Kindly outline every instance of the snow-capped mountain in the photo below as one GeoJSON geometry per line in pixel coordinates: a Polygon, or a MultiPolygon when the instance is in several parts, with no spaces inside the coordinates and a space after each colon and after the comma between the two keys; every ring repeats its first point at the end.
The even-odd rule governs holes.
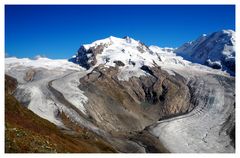
{"type": "Polygon", "coordinates": [[[111,36],[108,38],[98,40],[90,44],[86,44],[81,46],[77,53],[69,60],[87,69],[92,69],[100,65],[104,65],[106,67],[113,67],[117,66],[119,68],[119,72],[118,79],[123,80],[128,80],[129,77],[134,76],[138,77],[142,75],[149,75],[144,71],[142,69],[143,66],[149,66],[151,67],[160,66],[167,71],[172,74],[173,74],[174,69],[178,69],[185,68],[193,70],[202,71],[215,71],[210,68],[199,64],[194,64],[184,59],[180,56],[178,56],[173,52],[177,49],[167,47],[163,48],[156,46],[147,46],[141,42],[133,39],[129,37],[119,38],[111,36]]]}
{"type": "Polygon", "coordinates": [[[117,60],[121,61],[123,65],[129,65],[144,64],[144,63],[148,64],[152,63],[152,58],[153,60],[155,56],[154,56],[152,51],[145,45],[144,44],[129,37],[122,38],[118,38],[111,36],[108,38],[96,41],[91,44],[87,44],[80,47],[77,54],[71,59],[70,60],[88,69],[93,66],[97,66],[98,65],[103,64],[107,66],[115,66],[117,60]]]}
{"type": "Polygon", "coordinates": [[[233,75],[235,74],[235,32],[232,30],[221,30],[223,31],[215,32],[213,33],[208,35],[204,34],[197,39],[197,40],[183,44],[183,45],[174,51],[177,54],[182,56],[186,59],[190,61],[206,65],[216,69],[220,69],[225,70],[229,73],[233,75]]]}
{"type": "Polygon", "coordinates": [[[137,76],[144,75],[144,71],[141,70],[142,65],[146,65],[150,66],[157,65],[155,64],[161,60],[157,53],[154,53],[149,47],[144,44],[129,37],[118,38],[111,36],[108,38],[96,41],[91,44],[88,44],[81,46],[76,55],[69,60],[78,64],[88,69],[102,65],[108,67],[112,66],[113,67],[118,66],[120,70],[119,76],[118,77],[124,80],[131,76],[137,76]]]}
{"type": "MultiPolygon", "coordinates": [[[[18,86],[12,95],[24,106],[39,116],[51,122],[75,136],[77,131],[77,137],[82,135],[79,131],[79,127],[89,130],[99,136],[111,145],[117,152],[192,152],[235,152],[234,140],[235,136],[235,77],[230,76],[223,71],[214,69],[208,66],[185,60],[182,56],[178,56],[175,52],[182,49],[162,48],[155,46],[147,46],[141,42],[128,37],[118,38],[112,37],[96,41],[90,44],[82,45],[76,55],[68,60],[53,60],[41,57],[34,60],[29,59],[5,58],[5,74],[17,79],[18,86]]],[[[209,34],[196,41],[194,46],[187,44],[184,50],[191,46],[192,50],[200,50],[200,42],[207,49],[212,47],[216,49],[226,42],[228,36],[223,33],[224,39],[215,48],[209,34]],[[210,44],[206,42],[209,37],[210,44]]],[[[229,58],[233,55],[231,44],[225,44],[224,49],[229,58]]],[[[222,39],[218,35],[214,35],[214,39],[222,39]]],[[[210,58],[217,60],[219,56],[210,58]]]]}

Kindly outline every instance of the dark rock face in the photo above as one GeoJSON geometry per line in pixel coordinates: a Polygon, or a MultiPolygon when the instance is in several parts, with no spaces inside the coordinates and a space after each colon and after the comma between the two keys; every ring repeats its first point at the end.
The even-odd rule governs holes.
{"type": "Polygon", "coordinates": [[[118,60],[114,61],[114,63],[118,66],[125,66],[125,65],[122,61],[118,60]]]}
{"type": "Polygon", "coordinates": [[[90,115],[101,128],[112,133],[136,131],[140,131],[152,123],[166,116],[182,113],[185,113],[189,107],[190,95],[188,87],[183,83],[185,82],[181,77],[173,78],[163,71],[158,67],[153,68],[145,66],[142,69],[147,72],[149,76],[132,77],[127,81],[120,81],[117,77],[118,68],[114,67],[106,68],[102,66],[97,66],[91,73],[80,79],[80,89],[84,91],[86,96],[91,99],[87,105],[88,111],[90,111],[90,115]]]}
{"type": "Polygon", "coordinates": [[[231,71],[235,72],[235,58],[231,58],[227,60],[224,60],[224,65],[230,69],[231,71]]]}
{"type": "Polygon", "coordinates": [[[83,47],[85,46],[81,46],[79,50],[78,51],[77,56],[70,59],[68,60],[70,61],[80,65],[81,66],[87,69],[91,68],[90,67],[95,65],[97,61],[96,60],[96,56],[97,54],[101,54],[105,46],[103,45],[99,45],[95,47],[91,47],[87,50],[83,47]]]}
{"type": "Polygon", "coordinates": [[[150,75],[154,76],[154,75],[151,69],[147,66],[144,65],[140,68],[143,70],[150,74],[150,75]]]}
{"type": "Polygon", "coordinates": [[[16,79],[8,75],[5,75],[5,93],[8,94],[12,94],[16,88],[18,83],[16,79]]]}
{"type": "Polygon", "coordinates": [[[212,62],[208,60],[208,62],[207,60],[205,64],[208,66],[213,68],[214,69],[222,69],[222,65],[220,63],[216,62],[212,62]]]}
{"type": "Polygon", "coordinates": [[[231,140],[232,138],[232,143],[235,148],[235,142],[236,144],[235,139],[235,124],[230,131],[230,134],[229,132],[230,136],[231,140]]]}

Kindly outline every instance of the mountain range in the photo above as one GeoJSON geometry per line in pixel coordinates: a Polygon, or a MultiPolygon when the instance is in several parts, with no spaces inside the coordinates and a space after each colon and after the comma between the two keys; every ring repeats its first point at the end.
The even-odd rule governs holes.
{"type": "MultiPolygon", "coordinates": [[[[235,32],[230,30],[224,30],[207,35],[203,35],[196,40],[185,44],[178,48],[161,48],[157,46],[149,46],[130,37],[119,38],[111,36],[105,39],[98,40],[90,44],[83,44],[72,58],[61,60],[53,60],[45,58],[38,58],[34,60],[26,58],[21,59],[15,58],[5,58],[5,74],[12,77],[8,80],[14,80],[6,87],[15,87],[9,95],[15,98],[25,109],[33,112],[36,119],[44,119],[53,125],[57,136],[64,133],[74,150],[67,149],[66,151],[75,152],[125,152],[129,153],[144,152],[198,153],[235,152],[235,32]],[[73,144],[78,142],[72,142],[72,137],[77,138],[79,142],[85,145],[84,149],[75,148],[73,144]],[[89,133],[91,139],[82,139],[82,132],[89,133]],[[89,144],[94,144],[93,149],[89,148],[89,144]]],[[[43,152],[59,151],[59,147],[64,148],[61,144],[56,143],[56,139],[50,141],[55,144],[56,149],[51,145],[51,150],[43,150],[43,152]]],[[[16,147],[12,145],[14,140],[8,139],[7,151],[12,152],[16,147]]],[[[8,134],[11,128],[4,131],[8,134]]],[[[27,138],[29,133],[22,136],[27,138]]],[[[65,141],[62,139],[57,142],[65,141]]]]}
{"type": "Polygon", "coordinates": [[[182,56],[186,59],[191,61],[194,62],[206,65],[216,69],[220,69],[224,71],[226,71],[232,75],[235,75],[235,32],[231,30],[222,30],[222,31],[211,33],[213,34],[205,35],[205,34],[201,36],[196,40],[191,42],[186,43],[174,51],[177,54],[182,56]]]}

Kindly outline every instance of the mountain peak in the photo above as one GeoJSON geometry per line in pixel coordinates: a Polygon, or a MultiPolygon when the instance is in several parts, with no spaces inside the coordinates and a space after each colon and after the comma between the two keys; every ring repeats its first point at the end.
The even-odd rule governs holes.
{"type": "Polygon", "coordinates": [[[204,36],[200,36],[197,40],[190,42],[186,43],[174,51],[176,53],[182,56],[186,59],[191,61],[209,66],[213,68],[225,70],[229,73],[233,75],[235,74],[235,31],[231,30],[223,30],[204,36]]]}
{"type": "Polygon", "coordinates": [[[144,62],[144,59],[143,54],[146,53],[152,53],[152,52],[146,45],[127,36],[123,38],[119,38],[112,36],[109,37],[104,39],[103,39],[95,41],[92,43],[81,46],[77,53],[70,61],[72,61],[88,69],[93,66],[96,66],[100,64],[104,64],[108,66],[113,66],[117,65],[115,61],[121,61],[125,65],[129,65],[130,61],[136,62],[137,63],[141,61],[144,62]]]}
{"type": "Polygon", "coordinates": [[[211,35],[217,37],[217,38],[221,38],[223,36],[227,36],[224,38],[228,37],[232,37],[235,38],[235,31],[231,30],[220,30],[220,31],[212,33],[211,35]]]}
{"type": "Polygon", "coordinates": [[[135,39],[128,37],[130,36],[125,36],[124,38],[120,38],[112,36],[108,37],[103,39],[97,40],[90,44],[84,44],[83,47],[87,50],[91,47],[95,47],[99,45],[103,45],[108,46],[113,44],[117,45],[130,44],[135,44],[135,45],[139,43],[138,41],[134,40],[135,39]]]}
{"type": "Polygon", "coordinates": [[[228,30],[221,30],[220,32],[227,34],[235,34],[235,31],[230,29],[226,29],[228,30]]]}

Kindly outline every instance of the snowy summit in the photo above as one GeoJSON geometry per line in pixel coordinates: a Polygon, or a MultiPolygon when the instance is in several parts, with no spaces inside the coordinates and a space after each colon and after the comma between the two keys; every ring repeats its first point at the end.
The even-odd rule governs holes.
{"type": "Polygon", "coordinates": [[[78,51],[69,61],[73,62],[87,69],[92,69],[100,65],[104,65],[106,67],[119,67],[119,74],[118,79],[123,80],[128,80],[132,76],[138,77],[142,75],[147,75],[145,71],[142,70],[142,66],[151,66],[149,67],[160,66],[164,69],[170,73],[175,69],[182,69],[180,68],[189,69],[190,67],[194,70],[195,69],[199,71],[212,71],[211,69],[199,64],[194,64],[184,59],[180,56],[178,56],[173,52],[177,49],[167,47],[163,48],[156,46],[148,46],[141,42],[127,36],[123,38],[119,38],[111,36],[102,40],[98,40],[90,44],[86,44],[82,45],[78,51]]]}
{"type": "Polygon", "coordinates": [[[206,65],[216,69],[220,69],[225,70],[229,73],[235,76],[235,33],[233,30],[223,30],[221,31],[212,33],[212,34],[207,35],[205,34],[201,36],[196,40],[191,42],[186,43],[177,49],[176,48],[175,53],[182,56],[186,59],[190,61],[206,65]]]}

